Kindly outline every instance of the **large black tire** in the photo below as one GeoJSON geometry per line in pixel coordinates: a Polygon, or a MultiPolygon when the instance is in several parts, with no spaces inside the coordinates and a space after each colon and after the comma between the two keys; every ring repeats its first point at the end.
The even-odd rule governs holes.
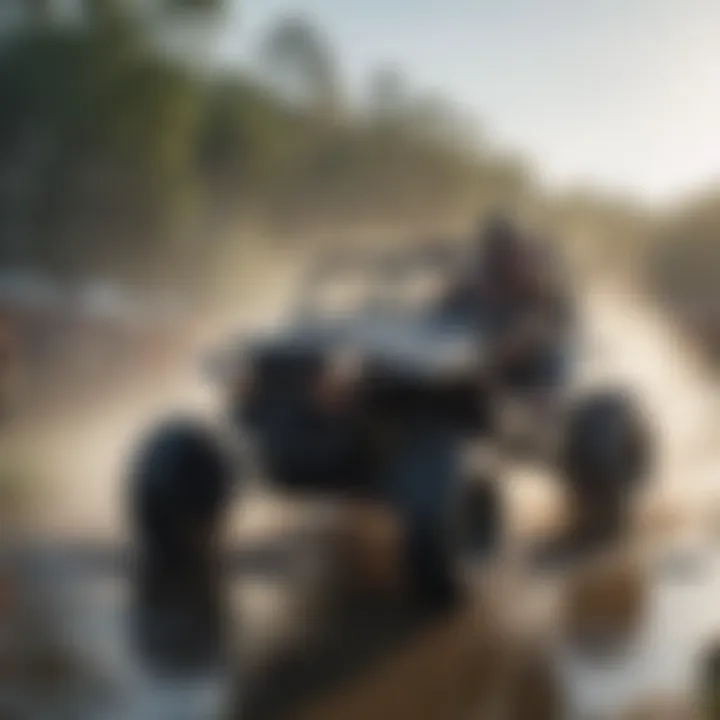
{"type": "Polygon", "coordinates": [[[421,602],[437,609],[453,608],[465,593],[467,559],[481,551],[486,551],[497,543],[500,527],[500,505],[495,486],[489,483],[465,483],[458,464],[457,439],[450,430],[430,425],[418,427],[408,434],[399,451],[391,460],[386,488],[392,505],[403,521],[405,529],[407,569],[414,594],[421,602]]]}
{"type": "Polygon", "coordinates": [[[210,430],[198,422],[182,419],[164,423],[148,436],[141,445],[132,472],[129,497],[130,520],[141,556],[146,560],[179,567],[199,566],[209,560],[230,494],[233,477],[231,465],[219,442],[210,430]]]}
{"type": "Polygon", "coordinates": [[[571,491],[583,514],[588,517],[595,516],[609,526],[624,525],[630,500],[650,474],[652,454],[650,431],[647,420],[639,406],[631,397],[619,391],[610,390],[594,393],[579,400],[571,410],[568,418],[561,460],[561,465],[571,491]]]}
{"type": "Polygon", "coordinates": [[[193,670],[219,661],[223,653],[224,639],[222,576],[218,542],[225,510],[229,500],[233,477],[233,469],[221,445],[211,431],[197,421],[181,419],[163,423],[144,439],[134,463],[129,490],[130,519],[138,552],[134,588],[133,639],[140,656],[152,669],[160,672],[193,670]]]}

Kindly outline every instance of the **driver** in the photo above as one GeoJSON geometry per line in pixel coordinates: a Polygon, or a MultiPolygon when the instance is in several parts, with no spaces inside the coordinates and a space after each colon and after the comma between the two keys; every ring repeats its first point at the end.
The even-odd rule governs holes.
{"type": "Polygon", "coordinates": [[[559,262],[552,254],[550,246],[525,236],[505,218],[501,216],[491,218],[478,235],[478,260],[474,285],[480,321],[490,340],[491,365],[500,384],[510,389],[553,389],[563,384],[565,377],[565,350],[570,328],[570,311],[567,292],[559,272],[559,262]]]}
{"type": "Polygon", "coordinates": [[[531,415],[551,428],[559,392],[564,386],[567,379],[569,345],[573,323],[573,315],[567,287],[560,270],[560,264],[550,245],[524,234],[504,215],[494,215],[481,225],[476,236],[475,255],[470,270],[456,285],[444,307],[454,314],[472,315],[481,330],[481,335],[488,345],[488,360],[485,366],[506,412],[510,412],[515,402],[520,401],[520,406],[533,408],[531,415]]]}

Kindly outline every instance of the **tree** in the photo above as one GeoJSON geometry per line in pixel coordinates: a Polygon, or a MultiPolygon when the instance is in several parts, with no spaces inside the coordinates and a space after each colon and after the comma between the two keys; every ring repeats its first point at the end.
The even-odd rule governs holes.
{"type": "Polygon", "coordinates": [[[315,26],[301,16],[291,16],[281,20],[268,34],[261,45],[260,56],[264,77],[272,88],[284,99],[301,108],[326,115],[333,114],[338,110],[340,102],[340,86],[334,56],[329,44],[315,26]]]}
{"type": "Polygon", "coordinates": [[[54,10],[52,0],[26,0],[29,15],[32,22],[41,23],[45,23],[51,20],[53,11],[54,10]]]}
{"type": "Polygon", "coordinates": [[[194,179],[196,122],[203,102],[193,76],[154,50],[150,28],[120,0],[84,0],[85,21],[75,26],[36,25],[15,36],[0,59],[0,101],[9,109],[0,122],[0,160],[14,179],[11,190],[23,179],[22,201],[13,192],[0,200],[12,208],[23,207],[21,221],[16,211],[10,228],[0,228],[18,249],[20,232],[25,260],[54,266],[58,271],[73,272],[110,263],[129,271],[139,251],[145,254],[142,265],[151,268],[151,258],[169,249],[171,242],[181,242],[191,224],[179,221],[193,205],[188,196],[194,179]]]}
{"type": "Polygon", "coordinates": [[[173,12],[185,12],[206,14],[209,13],[217,13],[223,11],[226,6],[225,0],[164,0],[163,6],[166,11],[173,12]]]}

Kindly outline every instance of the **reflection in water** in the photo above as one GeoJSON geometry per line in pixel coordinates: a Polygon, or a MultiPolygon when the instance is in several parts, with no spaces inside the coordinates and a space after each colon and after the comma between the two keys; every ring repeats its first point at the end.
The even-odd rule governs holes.
{"type": "Polygon", "coordinates": [[[611,662],[599,664],[575,653],[568,653],[561,661],[567,685],[572,689],[574,706],[602,717],[621,716],[621,711],[634,706],[639,698],[656,696],[693,697],[697,689],[703,649],[720,624],[720,607],[717,602],[720,591],[720,559],[715,558],[707,563],[706,572],[693,583],[679,582],[665,573],[662,566],[648,566],[649,592],[641,630],[622,656],[614,657],[611,662]]]}
{"type": "Polygon", "coordinates": [[[504,716],[509,720],[557,720],[567,716],[565,692],[558,673],[549,654],[537,648],[529,647],[517,657],[508,689],[504,716]]]}
{"type": "Polygon", "coordinates": [[[628,557],[616,557],[592,563],[571,573],[567,581],[563,606],[565,630],[571,645],[584,653],[596,656],[610,657],[627,649],[638,634],[647,615],[649,599],[649,582],[645,571],[639,562],[628,557]]]}
{"type": "Polygon", "coordinates": [[[178,569],[170,570],[153,568],[146,563],[136,569],[132,623],[134,646],[143,662],[149,669],[164,675],[183,674],[211,669],[222,662],[227,652],[226,641],[229,635],[223,583],[219,572],[213,568],[198,568],[192,573],[178,569]]]}

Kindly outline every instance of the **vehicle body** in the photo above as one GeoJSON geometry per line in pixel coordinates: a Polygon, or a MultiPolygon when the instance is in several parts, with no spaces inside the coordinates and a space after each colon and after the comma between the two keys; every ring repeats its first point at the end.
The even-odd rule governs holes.
{"type": "MultiPolygon", "coordinates": [[[[320,264],[307,278],[292,316],[276,330],[234,343],[214,358],[209,369],[214,380],[226,388],[231,422],[249,439],[269,483],[295,493],[368,499],[389,504],[404,526],[409,574],[420,596],[444,603],[461,588],[459,560],[465,550],[490,547],[500,536],[500,503],[496,481],[480,472],[469,473],[462,467],[463,448],[480,441],[496,444],[502,439],[498,411],[504,400],[494,380],[483,325],[473,313],[448,312],[439,300],[464,257],[456,248],[412,248],[361,260],[345,258],[320,264]],[[345,301],[328,308],[317,300],[333,281],[345,301]]],[[[628,492],[647,471],[647,435],[640,412],[630,399],[615,390],[604,390],[587,397],[574,396],[570,388],[563,388],[557,399],[560,411],[552,419],[555,441],[534,444],[535,459],[552,464],[584,504],[606,507],[615,520],[628,492]]],[[[151,465],[153,439],[144,456],[151,465]]]]}

